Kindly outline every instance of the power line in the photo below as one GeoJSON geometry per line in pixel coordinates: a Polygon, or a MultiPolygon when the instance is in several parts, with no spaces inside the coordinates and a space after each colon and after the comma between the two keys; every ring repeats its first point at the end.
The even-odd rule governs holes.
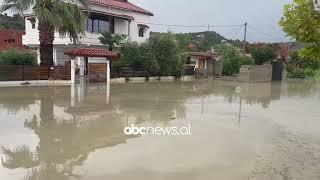
{"type": "MultiPolygon", "coordinates": [[[[143,23],[145,24],[152,25],[161,26],[176,27],[194,28],[206,28],[210,27],[209,28],[213,27],[217,28],[222,27],[239,27],[243,26],[243,24],[231,25],[188,25],[176,24],[172,24],[156,23],[143,23]]],[[[136,22],[139,23],[141,22],[136,22]]]]}
{"type": "MultiPolygon", "coordinates": [[[[260,31],[252,26],[248,25],[247,26],[248,28],[254,31],[267,37],[268,37],[269,40],[272,40],[279,41],[280,38],[278,37],[276,37],[271,34],[260,31]]],[[[284,40],[282,37],[280,41],[283,41],[284,40]]]]}

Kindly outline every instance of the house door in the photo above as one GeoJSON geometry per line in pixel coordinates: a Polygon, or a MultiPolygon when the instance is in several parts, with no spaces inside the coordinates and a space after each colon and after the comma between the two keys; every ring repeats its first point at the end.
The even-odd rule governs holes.
{"type": "Polygon", "coordinates": [[[205,60],[203,59],[199,59],[198,69],[199,68],[200,69],[204,69],[205,65],[205,60]]]}

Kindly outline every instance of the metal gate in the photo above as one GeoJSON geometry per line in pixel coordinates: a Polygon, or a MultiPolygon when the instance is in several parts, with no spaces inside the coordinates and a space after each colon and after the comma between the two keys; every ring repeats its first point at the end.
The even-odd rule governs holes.
{"type": "Polygon", "coordinates": [[[89,63],[89,74],[88,72],[89,77],[89,81],[92,82],[105,82],[107,81],[106,77],[107,73],[107,65],[103,63],[99,63],[93,64],[94,63],[89,63]]]}
{"type": "Polygon", "coordinates": [[[282,76],[283,66],[281,61],[274,61],[272,65],[273,66],[272,71],[272,81],[280,81],[282,80],[282,76]]]}

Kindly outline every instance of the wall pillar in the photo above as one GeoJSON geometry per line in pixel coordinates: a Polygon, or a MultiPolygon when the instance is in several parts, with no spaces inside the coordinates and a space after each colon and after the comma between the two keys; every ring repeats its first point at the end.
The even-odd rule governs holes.
{"type": "Polygon", "coordinates": [[[106,91],[106,104],[109,104],[110,100],[110,82],[107,82],[106,91]]]}
{"type": "Polygon", "coordinates": [[[110,83],[110,60],[107,60],[107,67],[106,72],[107,70],[106,74],[106,77],[107,83],[110,83]]]}
{"type": "Polygon", "coordinates": [[[128,37],[131,36],[131,20],[129,20],[128,23],[128,37]]]}
{"type": "Polygon", "coordinates": [[[80,57],[78,57],[77,60],[78,68],[79,66],[80,70],[79,74],[80,76],[84,76],[84,59],[83,59],[80,57]]]}
{"type": "Polygon", "coordinates": [[[75,71],[76,67],[75,62],[75,58],[72,58],[71,61],[71,67],[70,65],[71,69],[71,83],[74,84],[75,84],[75,71]]]}
{"type": "Polygon", "coordinates": [[[57,65],[57,50],[54,46],[53,48],[53,61],[54,65],[57,65]]]}
{"type": "Polygon", "coordinates": [[[41,63],[40,54],[40,47],[38,47],[37,50],[37,63],[40,64],[41,63]]]}

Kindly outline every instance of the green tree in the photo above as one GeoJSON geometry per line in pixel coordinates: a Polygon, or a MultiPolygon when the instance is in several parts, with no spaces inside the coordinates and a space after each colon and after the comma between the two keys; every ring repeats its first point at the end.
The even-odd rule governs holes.
{"type": "Polygon", "coordinates": [[[10,9],[17,12],[21,13],[26,10],[32,9],[35,15],[38,20],[38,25],[40,45],[40,53],[41,65],[49,66],[53,66],[53,50],[54,32],[57,31],[63,36],[69,36],[71,40],[75,43],[77,43],[78,37],[79,34],[84,33],[83,25],[86,15],[82,9],[87,7],[87,0],[81,0],[77,1],[81,4],[81,7],[75,4],[69,3],[63,0],[4,0],[2,5],[0,9],[0,13],[10,9]]]}
{"type": "Polygon", "coordinates": [[[305,47],[299,52],[301,56],[313,59],[320,60],[320,30],[319,32],[320,26],[320,11],[316,11],[315,9],[313,0],[294,0],[294,3],[286,5],[284,9],[284,15],[280,21],[280,24],[285,32],[290,36],[297,40],[297,41],[305,43],[305,47]]]}
{"type": "Polygon", "coordinates": [[[240,65],[240,60],[241,54],[237,49],[232,46],[226,45],[228,46],[224,46],[223,50],[222,48],[223,63],[223,67],[222,74],[226,76],[234,75],[235,74],[239,73],[240,65]]]}
{"type": "Polygon", "coordinates": [[[150,37],[148,42],[152,51],[154,56],[158,62],[160,67],[160,75],[174,75],[178,76],[182,75],[184,62],[183,61],[181,50],[177,41],[174,34],[169,32],[170,33],[157,34],[150,37]]]}
{"type": "Polygon", "coordinates": [[[276,58],[275,53],[274,53],[272,48],[267,46],[268,47],[261,47],[253,48],[251,51],[252,56],[255,61],[255,64],[260,65],[264,64],[265,63],[270,62],[274,59],[276,58]]]}
{"type": "Polygon", "coordinates": [[[112,51],[114,47],[125,40],[127,36],[126,35],[114,34],[110,33],[112,32],[102,32],[101,35],[102,35],[99,39],[101,43],[102,44],[109,47],[109,50],[112,51]]]}
{"type": "Polygon", "coordinates": [[[21,30],[25,30],[24,18],[22,17],[18,14],[14,14],[12,17],[5,15],[0,14],[0,29],[4,29],[21,30]]]}
{"type": "Polygon", "coordinates": [[[182,51],[190,51],[189,47],[188,46],[191,42],[192,39],[190,34],[184,33],[178,33],[180,34],[176,34],[175,37],[178,42],[179,46],[182,51]]]}

